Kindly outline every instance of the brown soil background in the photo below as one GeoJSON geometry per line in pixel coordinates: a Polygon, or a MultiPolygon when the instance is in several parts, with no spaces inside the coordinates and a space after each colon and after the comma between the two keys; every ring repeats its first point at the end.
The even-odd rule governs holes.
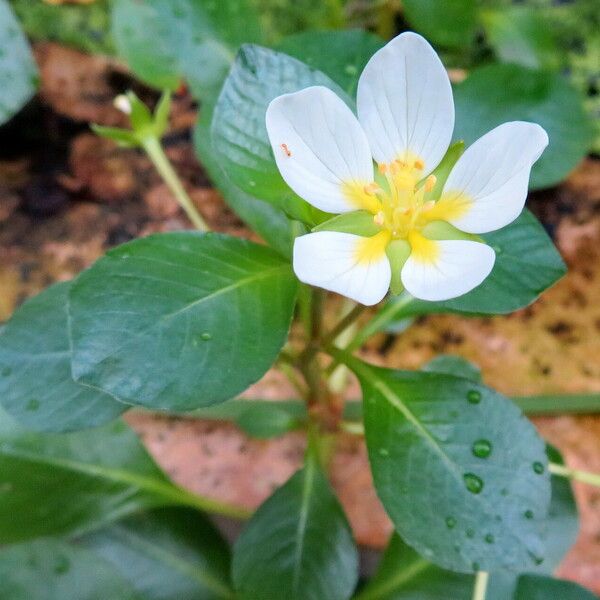
{"type": "MultiPolygon", "coordinates": [[[[15,121],[0,130],[0,321],[6,320],[22,301],[55,281],[70,279],[110,247],[149,233],[188,227],[187,221],[145,157],[135,151],[117,149],[112,143],[97,138],[87,130],[86,122],[124,126],[123,117],[111,106],[113,96],[134,84],[120,65],[101,57],[90,57],[53,44],[42,44],[35,48],[43,79],[40,95],[15,121]]],[[[600,161],[588,158],[559,187],[532,195],[528,204],[549,230],[569,267],[569,274],[532,306],[505,317],[465,319],[447,315],[422,318],[402,336],[376,335],[365,350],[366,358],[381,365],[415,369],[439,353],[459,354],[481,366],[486,383],[508,395],[568,392],[600,392],[600,161]]],[[[274,441],[250,440],[230,424],[131,413],[127,419],[139,433],[153,456],[176,482],[194,491],[251,508],[256,507],[301,464],[305,440],[296,432],[274,441]]],[[[361,544],[381,549],[392,529],[372,489],[363,441],[342,435],[333,463],[332,478],[361,544]]],[[[252,235],[222,201],[196,162],[189,135],[197,110],[185,94],[175,100],[170,131],[165,141],[167,152],[187,186],[196,205],[213,229],[241,236],[252,235]]],[[[582,520],[580,536],[558,571],[559,576],[575,580],[600,594],[600,489],[574,484],[582,520]]],[[[561,450],[570,466],[600,473],[600,415],[534,418],[542,435],[561,450]]],[[[244,396],[273,399],[294,397],[294,392],[278,373],[270,372],[244,396]]],[[[136,89],[148,102],[156,99],[148,90],[136,89]]],[[[338,311],[334,300],[330,312],[338,311]]],[[[359,396],[355,386],[350,395],[359,396]]]]}

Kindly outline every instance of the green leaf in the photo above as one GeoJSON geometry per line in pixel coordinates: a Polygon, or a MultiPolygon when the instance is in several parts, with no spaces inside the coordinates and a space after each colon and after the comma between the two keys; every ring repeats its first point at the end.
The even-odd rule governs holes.
{"type": "Polygon", "coordinates": [[[468,145],[499,124],[514,120],[523,120],[538,123],[548,132],[550,144],[533,168],[530,184],[532,188],[543,188],[559,183],[585,157],[591,142],[591,129],[589,120],[582,106],[582,98],[565,80],[555,73],[531,70],[518,65],[494,64],[473,70],[467,79],[455,87],[456,120],[455,139],[464,139],[468,145]]]}
{"type": "Polygon", "coordinates": [[[73,351],[72,368],[76,380],[96,386],[128,402],[161,409],[184,410],[217,403],[235,396],[261,377],[272,364],[286,340],[295,303],[296,285],[289,263],[267,247],[226,235],[178,232],[155,235],[130,242],[111,251],[77,279],[71,290],[69,310],[73,351]]]}
{"type": "Polygon", "coordinates": [[[12,5],[27,35],[35,40],[48,41],[55,41],[65,45],[71,46],[91,54],[102,53],[111,55],[114,51],[110,31],[109,0],[95,0],[92,4],[80,5],[63,4],[59,6],[28,0],[11,0],[12,5]]]}
{"type": "Polygon", "coordinates": [[[525,210],[519,218],[507,227],[481,236],[496,252],[496,261],[491,274],[482,284],[467,294],[451,300],[439,302],[427,302],[417,299],[407,300],[403,297],[397,301],[398,310],[394,319],[402,319],[408,316],[432,313],[485,314],[506,314],[527,306],[565,274],[566,266],[547,234],[537,220],[529,211],[525,210]]]}
{"type": "Polygon", "coordinates": [[[284,35],[293,34],[308,29],[326,29],[343,26],[345,21],[343,4],[338,0],[330,0],[323,2],[323,0],[249,0],[260,16],[265,30],[269,33],[269,40],[276,40],[284,35]]]}
{"type": "Polygon", "coordinates": [[[36,91],[38,80],[38,73],[27,41],[20,27],[10,6],[6,0],[0,0],[0,126],[7,121],[26,104],[36,91]]]}
{"type": "Polygon", "coordinates": [[[59,599],[96,600],[112,599],[125,600],[141,600],[135,590],[123,576],[113,567],[88,550],[75,547],[64,541],[53,539],[46,539],[16,545],[0,551],[0,579],[2,586],[0,593],[1,600],[55,600],[59,599]]]}
{"type": "Polygon", "coordinates": [[[520,576],[514,600],[547,600],[551,599],[570,600],[597,600],[597,596],[588,590],[573,582],[540,575],[528,575],[520,576]]]}
{"type": "Polygon", "coordinates": [[[194,94],[208,100],[215,96],[229,69],[239,45],[245,42],[261,42],[260,28],[255,15],[244,0],[229,0],[225,2],[205,0],[119,0],[113,5],[112,18],[112,31],[119,54],[123,56],[137,76],[154,87],[175,89],[182,77],[187,79],[194,94]]]}
{"type": "Polygon", "coordinates": [[[237,425],[247,434],[253,437],[266,439],[283,435],[287,432],[297,427],[298,421],[290,415],[288,411],[279,407],[274,403],[264,403],[260,405],[251,405],[238,416],[236,420],[237,425]]]}
{"type": "Polygon", "coordinates": [[[265,115],[269,102],[281,94],[293,92],[314,85],[324,85],[345,98],[344,92],[324,74],[311,68],[297,60],[284,54],[258,46],[246,45],[241,49],[222,90],[215,108],[211,130],[214,148],[220,157],[221,164],[232,181],[243,190],[284,210],[295,219],[314,225],[324,220],[325,214],[312,207],[293,192],[284,181],[277,168],[268,138],[265,122],[265,115]]]}
{"type": "Polygon", "coordinates": [[[402,4],[405,16],[409,23],[420,33],[426,37],[432,42],[444,46],[461,48],[469,46],[473,40],[476,26],[476,4],[474,0],[404,0],[402,4]]]}
{"type": "Polygon", "coordinates": [[[95,124],[91,124],[90,126],[94,133],[100,136],[112,140],[122,147],[131,148],[141,145],[139,140],[133,131],[115,127],[102,126],[95,124]]]}
{"type": "Polygon", "coordinates": [[[369,60],[385,43],[381,38],[371,33],[361,30],[348,30],[344,31],[312,31],[300,33],[286,38],[278,45],[277,49],[324,73],[340,86],[350,97],[354,97],[360,75],[369,60]]]}
{"type": "Polygon", "coordinates": [[[550,23],[546,20],[540,10],[529,6],[505,6],[498,9],[487,9],[481,11],[480,17],[484,25],[489,42],[502,62],[518,64],[529,68],[559,68],[564,61],[564,54],[560,51],[550,23]]]}
{"type": "Polygon", "coordinates": [[[289,600],[307,600],[311,599],[344,600],[349,598],[355,586],[358,574],[358,557],[350,528],[342,509],[325,476],[314,460],[309,459],[304,468],[296,473],[258,509],[235,544],[232,571],[235,586],[242,600],[271,600],[275,598],[285,598],[289,600]]]}
{"type": "Polygon", "coordinates": [[[375,367],[345,356],[346,363],[359,378],[363,392],[365,432],[375,486],[382,503],[400,535],[423,556],[441,566],[459,572],[506,569],[517,570],[537,564],[545,556],[539,526],[547,514],[550,500],[550,482],[543,442],[531,424],[510,401],[486,387],[467,380],[436,373],[395,371],[375,367]]]}
{"type": "Polygon", "coordinates": [[[68,334],[67,306],[70,281],[54,285],[22,305],[4,327],[0,335],[0,402],[6,411],[27,428],[42,431],[67,431],[93,427],[113,420],[129,408],[106,393],[78,383],[72,379],[70,366],[71,356],[68,334]]]}
{"type": "Polygon", "coordinates": [[[226,202],[240,218],[262,237],[269,244],[283,256],[290,257],[291,253],[293,240],[291,223],[283,211],[245,192],[232,182],[224,171],[213,147],[210,132],[211,115],[212,109],[208,106],[204,106],[194,133],[194,142],[196,153],[204,168],[214,184],[223,195],[226,202]]]}
{"type": "Polygon", "coordinates": [[[197,511],[185,508],[161,508],[131,516],[111,526],[89,534],[77,540],[77,545],[86,547],[114,566],[144,600],[214,600],[233,597],[229,579],[230,559],[228,546],[213,525],[197,511]]]}
{"type": "MultiPolygon", "coordinates": [[[[418,555],[415,551],[405,544],[397,534],[393,534],[376,572],[365,588],[356,596],[355,600],[443,600],[471,600],[474,581],[473,576],[455,573],[440,568],[418,555]]],[[[551,573],[567,552],[577,536],[578,528],[577,509],[569,481],[561,477],[551,477],[552,496],[548,518],[546,522],[547,533],[545,540],[547,551],[547,559],[540,565],[533,567],[538,573],[551,573]]],[[[514,591],[517,584],[518,575],[507,571],[498,571],[491,574],[486,600],[513,600],[514,591]]],[[[547,448],[550,460],[562,464],[562,457],[554,448],[547,448]]]]}
{"type": "Polygon", "coordinates": [[[481,370],[479,366],[459,356],[446,354],[436,356],[422,367],[422,371],[452,375],[463,378],[479,384],[482,380],[481,370]]]}

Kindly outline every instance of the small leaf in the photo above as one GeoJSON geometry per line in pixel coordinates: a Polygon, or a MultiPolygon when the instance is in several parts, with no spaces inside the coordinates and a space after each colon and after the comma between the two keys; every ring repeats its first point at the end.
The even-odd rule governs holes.
{"type": "Polygon", "coordinates": [[[268,248],[227,235],[179,232],[155,235],[128,243],[112,250],[78,278],[71,289],[69,309],[73,350],[72,371],[77,380],[98,387],[130,403],[170,410],[185,410],[221,402],[238,394],[262,376],[275,360],[287,336],[295,301],[296,283],[289,264],[268,248]]]}
{"type": "Polygon", "coordinates": [[[21,29],[9,4],[6,0],[0,0],[0,126],[7,121],[26,104],[34,94],[37,87],[38,73],[27,41],[21,29]]]}
{"type": "Polygon", "coordinates": [[[135,74],[146,82],[160,89],[176,89],[182,76],[187,80],[195,96],[207,100],[214,99],[229,69],[239,45],[246,42],[260,42],[262,37],[257,17],[244,0],[230,0],[223,2],[204,0],[121,0],[114,5],[112,12],[112,31],[119,54],[124,57],[135,74]]]}
{"type": "Polygon", "coordinates": [[[76,598],[80,600],[98,600],[102,598],[124,600],[141,600],[135,590],[117,569],[88,550],[76,547],[57,539],[45,539],[16,545],[0,550],[0,579],[2,586],[0,597],[4,600],[44,600],[76,598]]]}
{"type": "Polygon", "coordinates": [[[233,561],[233,580],[242,600],[271,600],[278,597],[293,600],[344,600],[350,597],[355,586],[358,574],[358,555],[346,517],[325,476],[313,460],[309,459],[305,467],[294,475],[258,509],[236,542],[233,561]]]}
{"type": "Polygon", "coordinates": [[[473,40],[476,28],[476,2],[472,0],[405,0],[402,4],[405,17],[412,26],[432,42],[444,46],[460,48],[468,47],[473,40]]]}
{"type": "Polygon", "coordinates": [[[72,379],[70,366],[71,354],[68,333],[67,311],[68,295],[71,283],[66,282],[54,285],[22,305],[4,327],[0,335],[0,403],[11,415],[25,427],[41,431],[68,431],[97,426],[115,419],[129,408],[105,392],[77,383],[72,379]]]}
{"type": "Polygon", "coordinates": [[[230,559],[228,546],[208,519],[196,510],[184,508],[162,508],[133,515],[108,527],[91,533],[75,541],[78,547],[83,546],[111,564],[130,584],[143,600],[167,600],[172,599],[215,600],[233,597],[229,579],[230,559]]]}
{"type": "Polygon", "coordinates": [[[582,106],[582,97],[559,75],[552,72],[538,71],[511,64],[494,64],[474,69],[465,81],[455,87],[456,118],[455,139],[465,139],[467,146],[496,126],[506,121],[523,120],[538,123],[548,132],[550,143],[532,170],[530,185],[533,189],[548,187],[559,183],[586,155],[591,143],[591,129],[589,119],[582,106]]]}
{"type": "Polygon", "coordinates": [[[299,33],[287,37],[277,46],[278,50],[301,61],[310,67],[321,71],[338,84],[350,97],[354,97],[360,75],[369,60],[385,43],[383,39],[371,33],[357,29],[342,31],[311,31],[299,33]]]}
{"type": "Polygon", "coordinates": [[[527,574],[520,577],[515,595],[513,600],[547,600],[551,599],[570,600],[597,600],[597,596],[590,591],[575,583],[570,581],[555,579],[551,577],[527,574]]]}
{"type": "Polygon", "coordinates": [[[215,108],[211,130],[214,147],[220,157],[222,166],[230,178],[245,191],[284,210],[293,218],[314,225],[324,220],[327,215],[312,207],[293,192],[283,180],[276,165],[268,138],[265,121],[266,110],[271,100],[280,95],[316,85],[326,86],[344,98],[344,92],[324,74],[287,55],[257,46],[245,45],[241,49],[222,90],[215,108]]]}
{"type": "Polygon", "coordinates": [[[113,127],[102,126],[95,124],[91,124],[91,129],[98,135],[107,139],[109,139],[115,142],[122,147],[131,148],[139,146],[140,143],[134,132],[129,130],[113,127]]]}
{"type": "Polygon", "coordinates": [[[298,421],[291,416],[289,412],[279,407],[273,403],[273,407],[268,405],[272,403],[263,403],[262,405],[250,406],[237,417],[236,423],[244,432],[252,437],[265,439],[280,436],[293,429],[298,425],[298,421]]]}
{"type": "Polygon", "coordinates": [[[539,523],[547,515],[550,498],[550,480],[543,443],[532,425],[511,402],[488,388],[467,380],[435,373],[394,371],[375,367],[346,357],[345,362],[359,378],[363,392],[365,430],[370,462],[378,495],[400,535],[424,557],[445,568],[462,572],[505,569],[519,570],[536,565],[545,556],[539,523]],[[525,511],[534,512],[535,519],[526,518],[525,511]]]}

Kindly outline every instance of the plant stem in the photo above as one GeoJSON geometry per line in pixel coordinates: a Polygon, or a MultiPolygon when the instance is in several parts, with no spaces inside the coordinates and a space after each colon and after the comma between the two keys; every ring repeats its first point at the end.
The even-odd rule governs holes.
{"type": "Polygon", "coordinates": [[[600,474],[594,473],[573,469],[569,467],[555,463],[549,463],[549,471],[555,475],[564,477],[594,486],[600,487],[600,474]]]}
{"type": "Polygon", "coordinates": [[[168,158],[164,152],[159,140],[155,137],[146,137],[142,143],[143,147],[151,161],[191,221],[197,229],[204,232],[209,231],[209,227],[196,209],[171,164],[168,158]]]}
{"type": "Polygon", "coordinates": [[[475,581],[473,593],[472,600],[485,600],[488,582],[489,577],[489,573],[484,571],[478,571],[475,577],[475,581]]]}
{"type": "Polygon", "coordinates": [[[342,333],[363,313],[366,308],[364,305],[357,304],[354,308],[347,313],[326,335],[322,337],[321,344],[324,348],[335,341],[341,333],[342,333]]]}
{"type": "Polygon", "coordinates": [[[393,320],[394,320],[400,312],[415,299],[407,293],[393,302],[389,302],[370,320],[364,326],[344,349],[350,353],[359,348],[366,342],[368,338],[382,330],[393,320]]]}

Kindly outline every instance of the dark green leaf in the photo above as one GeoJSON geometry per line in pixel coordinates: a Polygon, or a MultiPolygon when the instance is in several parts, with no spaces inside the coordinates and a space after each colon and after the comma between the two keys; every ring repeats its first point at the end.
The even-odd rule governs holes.
{"type": "Polygon", "coordinates": [[[496,250],[496,261],[491,274],[483,283],[472,291],[458,298],[441,302],[427,302],[414,299],[408,301],[403,297],[397,300],[398,310],[395,318],[400,319],[412,315],[432,313],[489,314],[505,314],[526,306],[533,302],[542,292],[561,278],[566,272],[565,265],[553,244],[535,217],[527,209],[517,220],[510,225],[498,231],[482,235],[483,239],[496,250]]]}
{"type": "Polygon", "coordinates": [[[272,152],[265,125],[265,114],[270,101],[281,94],[293,92],[314,85],[324,85],[345,98],[343,91],[324,74],[287,55],[257,46],[247,45],[242,47],[221,92],[213,115],[212,134],[214,148],[220,156],[221,164],[234,183],[244,190],[283,209],[292,217],[312,225],[324,220],[324,213],[313,208],[291,191],[279,173],[272,152]]]}
{"type": "Polygon", "coordinates": [[[432,372],[456,376],[478,383],[482,381],[481,369],[473,363],[459,356],[453,355],[438,355],[423,366],[421,370],[432,372]]]}
{"type": "Polygon", "coordinates": [[[89,431],[70,434],[33,434],[24,432],[10,422],[6,415],[0,414],[0,543],[9,543],[42,536],[84,531],[104,525],[134,511],[163,504],[177,504],[187,495],[170,483],[150,458],[133,432],[120,422],[89,431]]]}
{"type": "MultiPolygon", "coordinates": [[[[439,568],[420,556],[402,541],[397,534],[393,534],[375,575],[355,600],[429,600],[471,600],[474,582],[473,576],[455,573],[439,568]]],[[[547,524],[547,533],[545,541],[547,550],[547,561],[533,568],[538,572],[549,573],[558,565],[574,541],[578,530],[577,510],[569,482],[562,477],[553,477],[551,482],[552,486],[552,497],[547,524]]],[[[512,600],[518,577],[515,573],[500,571],[491,574],[486,600],[512,600]]],[[[558,452],[552,448],[548,448],[549,458],[554,462],[562,463],[562,458],[558,452]]]]}
{"type": "Polygon", "coordinates": [[[363,30],[347,30],[345,31],[312,31],[301,33],[285,38],[279,45],[277,49],[324,73],[340,86],[350,97],[354,98],[360,74],[369,60],[385,43],[381,38],[363,30]]]}
{"type": "Polygon", "coordinates": [[[71,357],[67,317],[68,292],[71,284],[66,282],[55,285],[25,303],[13,316],[0,333],[0,403],[16,419],[27,428],[43,431],[67,431],[96,426],[113,420],[129,408],[106,393],[78,383],[72,379],[70,365],[71,357]]]}
{"type": "Polygon", "coordinates": [[[573,582],[554,578],[528,574],[520,577],[514,599],[516,600],[597,600],[597,596],[588,590],[573,582]]]}
{"type": "Polygon", "coordinates": [[[217,403],[235,396],[262,376],[274,361],[286,339],[294,307],[296,284],[289,263],[267,247],[224,235],[180,232],[155,235],[128,243],[111,251],[77,279],[71,290],[70,301],[71,336],[73,349],[72,368],[76,379],[98,387],[132,403],[169,410],[184,410],[217,403]]]}
{"type": "Polygon", "coordinates": [[[113,53],[113,46],[109,31],[110,27],[109,0],[96,0],[91,4],[81,5],[63,4],[58,6],[30,0],[12,0],[12,5],[27,35],[36,40],[45,41],[49,40],[58,42],[65,45],[72,46],[89,53],[113,53]]]}
{"type": "Polygon", "coordinates": [[[237,215],[283,256],[291,257],[292,241],[292,224],[282,210],[246,193],[231,181],[225,172],[213,148],[210,132],[211,114],[211,107],[204,106],[194,133],[194,139],[195,149],[203,167],[209,175],[214,185],[219,189],[228,205],[235,211],[237,215]]]}
{"type": "Polygon", "coordinates": [[[195,94],[207,99],[214,97],[226,75],[239,45],[245,42],[260,42],[261,34],[257,19],[244,0],[230,0],[223,2],[208,0],[120,0],[114,4],[112,15],[113,36],[118,50],[138,77],[158,88],[176,88],[181,77],[186,78],[195,94]]]}
{"type": "Polygon", "coordinates": [[[378,495],[401,536],[424,557],[448,569],[463,572],[500,569],[523,570],[544,559],[544,548],[540,533],[540,525],[546,517],[550,500],[550,482],[543,442],[531,424],[510,401],[486,387],[467,380],[435,373],[396,371],[374,367],[347,357],[346,362],[359,378],[363,392],[365,430],[370,462],[378,495]]]}
{"type": "Polygon", "coordinates": [[[565,59],[564,53],[560,52],[551,27],[540,11],[530,6],[505,6],[501,8],[481,11],[481,16],[489,42],[502,62],[518,64],[529,68],[558,68],[565,59]]]}
{"type": "Polygon", "coordinates": [[[38,73],[28,43],[20,27],[10,6],[6,0],[0,0],[0,126],[7,121],[34,95],[37,85],[38,73]]]}
{"type": "Polygon", "coordinates": [[[582,98],[563,78],[552,72],[535,71],[518,65],[494,64],[473,70],[468,78],[455,88],[456,118],[455,139],[464,139],[468,145],[496,126],[506,121],[523,120],[538,123],[547,130],[551,143],[532,169],[531,188],[543,188],[559,183],[585,157],[591,142],[591,129],[589,120],[582,106],[582,98]]]}
{"type": "Polygon", "coordinates": [[[350,597],[358,577],[358,557],[350,528],[342,509],[325,476],[311,458],[304,468],[296,473],[260,507],[249,522],[235,545],[233,563],[233,577],[235,586],[243,600],[272,600],[276,598],[291,600],[344,600],[350,597]]]}
{"type": "Polygon", "coordinates": [[[94,600],[140,600],[140,598],[126,579],[113,567],[93,553],[82,548],[77,548],[61,540],[46,539],[25,543],[0,550],[0,600],[94,600]]]}
{"type": "Polygon", "coordinates": [[[405,16],[409,23],[420,33],[427,37],[430,41],[443,46],[456,47],[468,47],[473,40],[476,24],[476,2],[472,0],[404,0],[402,4],[405,16]]]}
{"type": "Polygon", "coordinates": [[[253,437],[266,439],[282,435],[296,427],[298,423],[285,409],[279,407],[274,403],[263,403],[262,405],[250,406],[243,412],[239,416],[236,420],[237,425],[246,433],[253,437]]]}
{"type": "Polygon", "coordinates": [[[92,550],[114,566],[144,600],[214,600],[233,597],[229,579],[229,549],[217,530],[197,511],[184,508],[163,508],[134,515],[109,527],[92,533],[77,541],[78,545],[82,545],[92,550]]]}

